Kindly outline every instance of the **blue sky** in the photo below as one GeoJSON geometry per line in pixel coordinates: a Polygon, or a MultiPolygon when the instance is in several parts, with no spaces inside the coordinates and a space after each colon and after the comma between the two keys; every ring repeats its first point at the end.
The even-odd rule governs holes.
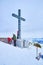
{"type": "Polygon", "coordinates": [[[21,36],[25,38],[26,36],[26,38],[31,37],[43,37],[43,0],[0,0],[0,33],[8,33],[8,32],[13,34],[14,32],[16,34],[17,33],[18,25],[18,20],[16,18],[12,17],[12,13],[18,14],[18,9],[21,9],[21,16],[25,18],[26,19],[25,23],[24,21],[21,21],[21,36]]]}

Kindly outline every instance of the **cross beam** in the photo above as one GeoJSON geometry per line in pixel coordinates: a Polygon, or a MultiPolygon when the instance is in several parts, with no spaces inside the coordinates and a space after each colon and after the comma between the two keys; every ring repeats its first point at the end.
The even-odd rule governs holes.
{"type": "Polygon", "coordinates": [[[25,19],[21,17],[21,10],[19,8],[18,13],[18,15],[17,15],[13,13],[12,12],[12,16],[17,18],[18,20],[18,39],[21,39],[21,20],[24,21],[25,21],[25,19]]]}

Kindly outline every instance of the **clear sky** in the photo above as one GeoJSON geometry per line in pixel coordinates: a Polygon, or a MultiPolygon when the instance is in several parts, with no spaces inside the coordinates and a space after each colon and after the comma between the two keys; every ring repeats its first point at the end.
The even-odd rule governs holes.
{"type": "Polygon", "coordinates": [[[27,20],[24,22],[25,21],[21,21],[21,36],[25,38],[26,36],[26,38],[31,37],[43,37],[43,0],[0,0],[0,33],[7,33],[8,32],[14,34],[12,33],[17,33],[18,25],[18,20],[16,18],[12,17],[12,13],[14,13],[18,15],[18,9],[21,9],[21,17],[23,17],[27,20]]]}

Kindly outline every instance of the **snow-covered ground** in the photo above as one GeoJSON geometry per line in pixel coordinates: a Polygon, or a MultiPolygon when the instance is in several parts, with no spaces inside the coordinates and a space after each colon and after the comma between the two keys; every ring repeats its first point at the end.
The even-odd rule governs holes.
{"type": "MultiPolygon", "coordinates": [[[[11,46],[13,45],[6,44],[2,42],[0,42],[0,65],[43,65],[43,59],[38,60],[34,57],[36,57],[36,47],[32,46],[31,46],[28,48],[22,48],[11,46]]],[[[38,50],[40,51],[38,52],[41,52],[43,54],[43,45],[42,43],[42,48],[38,50]]]]}

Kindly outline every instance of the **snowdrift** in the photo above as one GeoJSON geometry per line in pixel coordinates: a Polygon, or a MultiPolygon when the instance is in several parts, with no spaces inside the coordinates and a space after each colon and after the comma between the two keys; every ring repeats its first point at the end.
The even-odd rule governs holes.
{"type": "MultiPolygon", "coordinates": [[[[41,58],[39,61],[35,58],[36,56],[36,48],[33,46],[28,47],[30,48],[22,48],[11,46],[13,45],[6,44],[2,42],[0,42],[0,65],[43,65],[43,60],[41,58]]],[[[41,49],[39,49],[39,52],[43,53],[43,45],[41,49]]]]}

